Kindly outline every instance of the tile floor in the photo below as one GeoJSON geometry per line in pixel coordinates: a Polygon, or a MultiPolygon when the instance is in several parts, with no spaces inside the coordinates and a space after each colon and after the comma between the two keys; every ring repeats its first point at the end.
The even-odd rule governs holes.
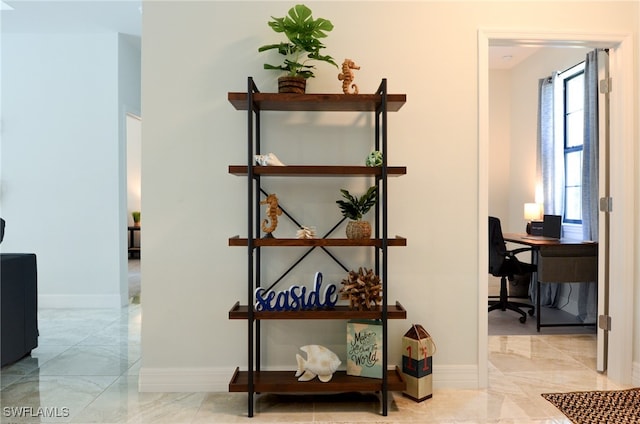
{"type": "Polygon", "coordinates": [[[0,423],[172,423],[231,423],[235,422],[350,423],[570,423],[561,413],[539,395],[544,392],[621,388],[593,370],[595,365],[595,335],[489,336],[490,388],[486,390],[435,390],[433,398],[422,403],[415,403],[398,393],[390,395],[389,416],[378,415],[379,404],[371,395],[311,396],[307,397],[267,395],[257,396],[256,416],[250,420],[246,416],[246,395],[234,393],[140,393],[136,390],[140,359],[140,332],[141,308],[138,303],[121,310],[41,310],[39,314],[40,339],[39,346],[31,356],[1,369],[0,423]],[[51,418],[33,416],[44,411],[58,416],[51,418]]]}

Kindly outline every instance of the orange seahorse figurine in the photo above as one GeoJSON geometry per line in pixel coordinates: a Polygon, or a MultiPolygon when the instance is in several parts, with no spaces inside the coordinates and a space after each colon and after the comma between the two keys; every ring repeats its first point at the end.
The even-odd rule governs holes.
{"type": "Polygon", "coordinates": [[[261,227],[264,232],[268,234],[265,235],[266,238],[272,238],[273,236],[272,232],[276,229],[278,221],[277,217],[281,215],[282,211],[278,204],[278,200],[275,194],[269,194],[266,199],[260,202],[261,205],[267,205],[266,214],[268,218],[263,220],[261,227]],[[267,224],[270,220],[270,225],[268,228],[267,224]]]}
{"type": "Polygon", "coordinates": [[[361,68],[356,65],[354,61],[350,59],[345,59],[342,65],[342,72],[338,74],[338,80],[342,80],[342,87],[344,94],[358,94],[358,88],[356,84],[352,84],[354,77],[353,69],[358,70],[361,68]],[[350,88],[352,88],[354,92],[350,92],[350,88]]]}

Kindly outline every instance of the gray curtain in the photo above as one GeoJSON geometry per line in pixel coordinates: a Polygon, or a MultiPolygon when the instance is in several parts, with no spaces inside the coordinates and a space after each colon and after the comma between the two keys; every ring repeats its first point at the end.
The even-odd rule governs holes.
{"type": "MultiPolygon", "coordinates": [[[[582,219],[583,239],[588,240],[598,241],[598,202],[599,186],[598,163],[599,141],[598,98],[598,50],[588,52],[585,63],[584,130],[582,176],[582,219]]],[[[578,285],[578,319],[592,321],[597,314],[597,282],[591,283],[582,283],[578,285]]]]}
{"type": "MultiPolygon", "coordinates": [[[[558,187],[559,184],[564,184],[564,159],[562,151],[555,142],[555,114],[554,103],[556,74],[550,77],[540,79],[538,85],[538,118],[537,145],[537,180],[542,182],[544,209],[545,214],[561,214],[563,204],[563,191],[562,186],[558,187]]],[[[540,302],[541,306],[557,306],[559,284],[541,284],[540,302]]],[[[530,297],[535,303],[537,294],[536,284],[531,283],[529,290],[530,297]]]]}
{"type": "MultiPolygon", "coordinates": [[[[554,96],[561,94],[561,84],[556,84],[557,74],[539,80],[538,136],[537,141],[537,179],[542,182],[545,214],[563,215],[564,199],[564,144],[562,140],[562,132],[558,133],[555,125],[556,115],[554,108],[554,96]]],[[[585,63],[584,130],[582,176],[582,219],[583,239],[598,241],[598,134],[598,50],[588,53],[585,63]]],[[[597,313],[597,283],[577,283],[578,307],[578,318],[584,321],[593,321],[597,313]]],[[[542,306],[558,307],[559,284],[545,284],[541,286],[540,301],[542,306]]],[[[532,299],[536,300],[536,287],[532,284],[529,291],[532,299]]]]}
{"type": "Polygon", "coordinates": [[[562,84],[558,84],[558,74],[554,72],[552,76],[539,80],[539,100],[537,146],[537,180],[542,183],[544,208],[544,214],[562,215],[564,207],[564,147],[562,132],[558,133],[558,129],[556,125],[556,119],[562,119],[555,108],[555,96],[562,96],[562,84]]]}
{"type": "Polygon", "coordinates": [[[582,171],[582,219],[583,239],[588,240],[598,241],[598,157],[599,143],[598,139],[599,133],[598,110],[598,51],[592,51],[587,54],[585,65],[584,124],[583,160],[582,171]]]}

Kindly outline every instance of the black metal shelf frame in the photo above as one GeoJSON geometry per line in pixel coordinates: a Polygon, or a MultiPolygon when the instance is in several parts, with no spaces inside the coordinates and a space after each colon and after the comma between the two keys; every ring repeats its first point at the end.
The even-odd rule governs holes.
{"type": "MultiPolygon", "coordinates": [[[[284,277],[301,263],[310,253],[316,249],[316,246],[311,247],[299,258],[271,284],[267,287],[266,292],[274,288],[284,277]]],[[[349,272],[349,269],[332,253],[324,246],[319,246],[334,262],[346,272],[349,272]]],[[[301,228],[302,226],[280,203],[279,206],[283,214],[293,222],[297,227],[301,228]]],[[[328,237],[347,219],[343,217],[342,219],[337,222],[334,226],[321,237],[323,239],[328,237]]],[[[259,187],[260,192],[266,196],[270,195],[261,187],[259,187]]]]}
{"type": "MultiPolygon", "coordinates": [[[[247,305],[253,305],[254,290],[261,284],[261,248],[254,245],[254,238],[260,234],[260,220],[255,217],[260,217],[260,194],[268,195],[261,187],[261,176],[253,172],[254,156],[261,153],[260,108],[258,103],[254,101],[254,94],[260,93],[252,78],[248,76],[247,85],[247,206],[248,210],[247,227],[247,305]]],[[[387,182],[388,177],[387,160],[387,82],[385,77],[381,82],[375,93],[381,100],[375,111],[374,147],[382,153],[382,164],[380,176],[375,178],[375,184],[378,190],[378,200],[375,207],[375,237],[381,240],[381,246],[377,248],[374,265],[376,274],[380,275],[382,280],[382,305],[388,305],[387,276],[388,255],[387,182]]],[[[254,416],[254,396],[255,392],[254,371],[261,371],[260,357],[261,321],[255,319],[253,307],[249,307],[247,312],[248,352],[247,390],[248,398],[248,417],[254,416]]],[[[388,370],[388,315],[387,308],[382,308],[381,322],[382,326],[382,370],[388,370]]],[[[388,415],[388,390],[389,384],[387,373],[383,371],[382,376],[381,404],[383,417],[388,415]]],[[[281,279],[304,259],[315,248],[311,248],[288,270],[271,287],[278,283],[281,279]]],[[[346,267],[325,248],[321,247],[346,271],[346,267]]],[[[327,233],[327,236],[345,220],[343,219],[327,233]]],[[[294,218],[286,214],[295,223],[299,225],[294,218]]]]}

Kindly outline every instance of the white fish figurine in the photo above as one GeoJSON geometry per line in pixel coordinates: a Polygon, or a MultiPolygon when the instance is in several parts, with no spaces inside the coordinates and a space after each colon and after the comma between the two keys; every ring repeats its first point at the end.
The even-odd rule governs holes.
{"type": "Polygon", "coordinates": [[[306,360],[300,355],[296,353],[297,365],[298,367],[295,376],[298,377],[298,381],[309,381],[313,379],[317,376],[321,382],[327,382],[331,380],[333,374],[342,362],[335,353],[323,346],[317,345],[307,345],[299,348],[308,355],[306,360]]]}

